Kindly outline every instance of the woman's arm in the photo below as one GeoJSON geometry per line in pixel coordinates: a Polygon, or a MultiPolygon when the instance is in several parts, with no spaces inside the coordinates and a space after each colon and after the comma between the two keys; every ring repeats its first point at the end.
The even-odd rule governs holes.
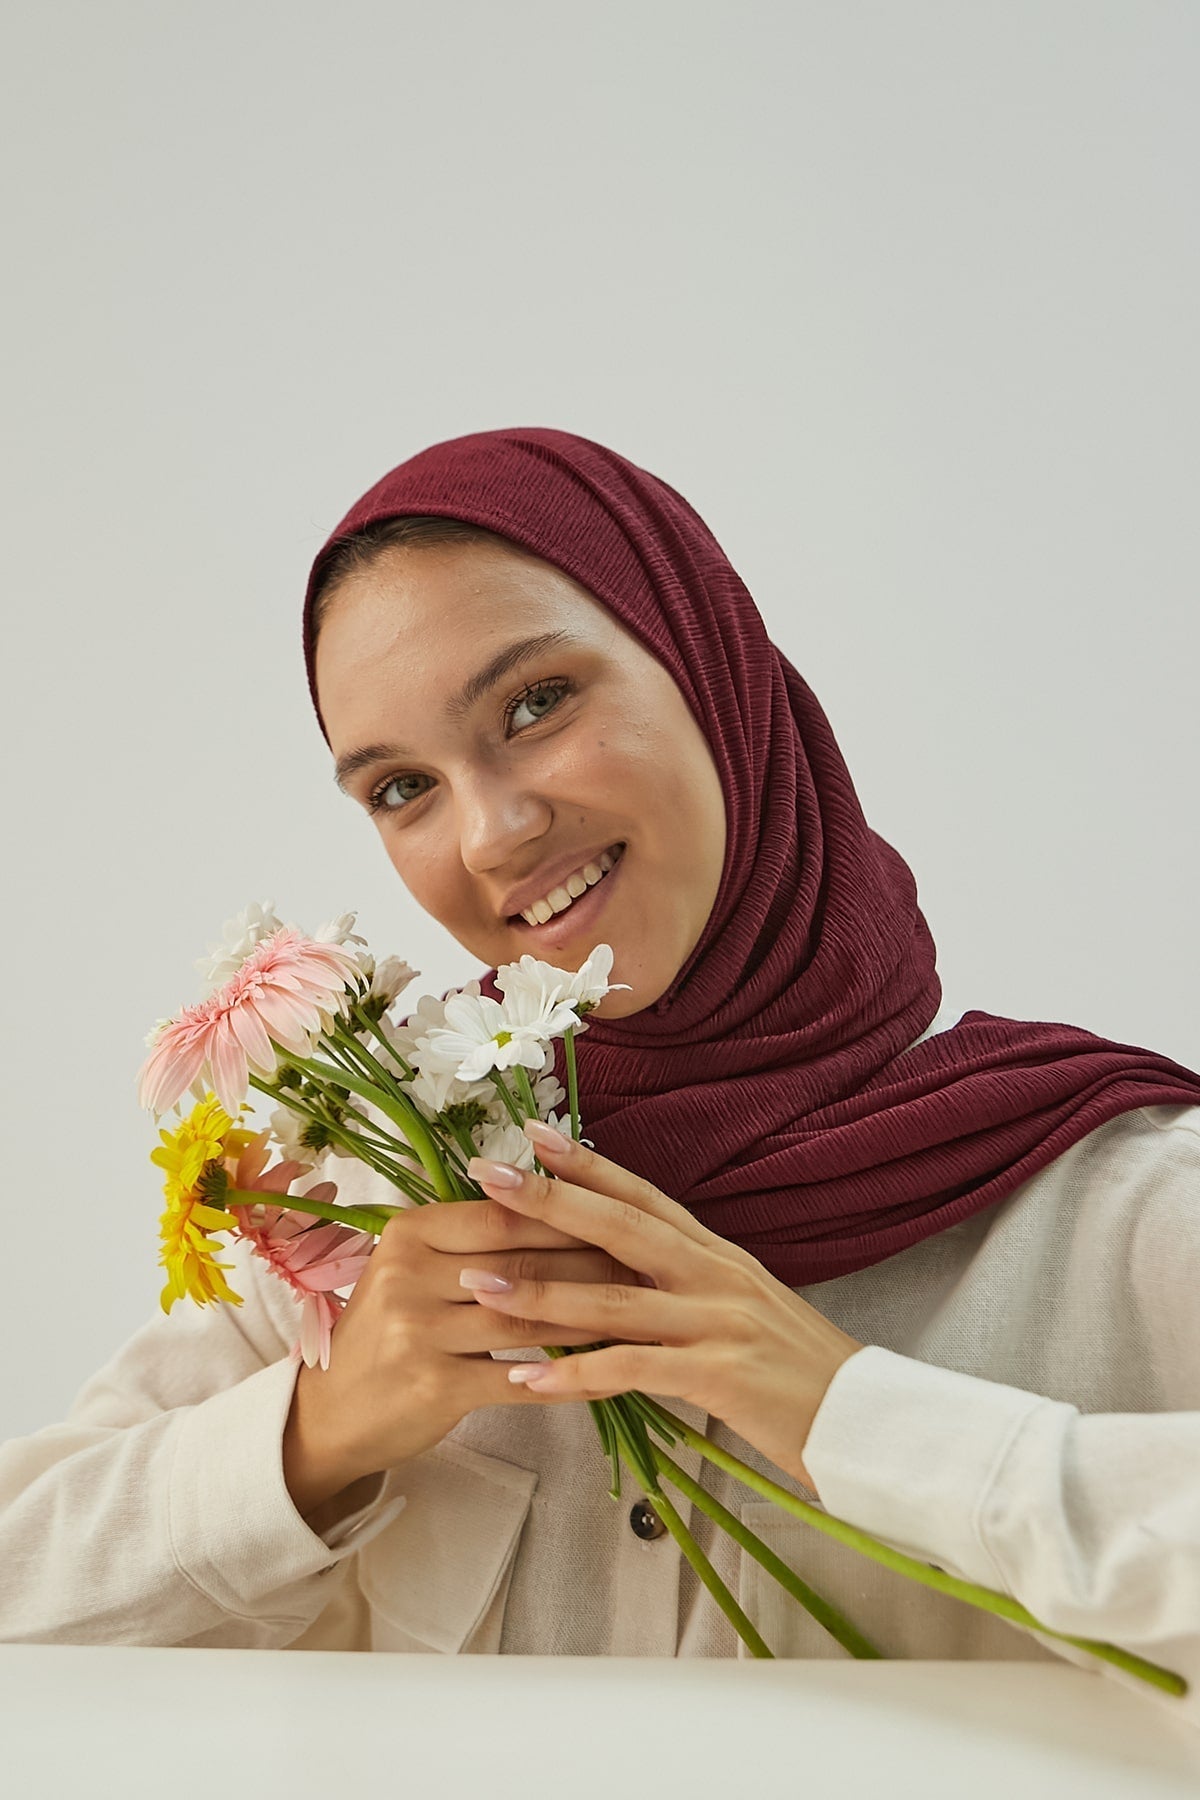
{"type": "MultiPolygon", "coordinates": [[[[1161,1373],[1169,1412],[1083,1415],[1070,1404],[858,1343],[647,1183],[577,1145],[560,1151],[530,1124],[539,1155],[560,1179],[526,1176],[504,1185],[478,1162],[470,1169],[489,1191],[526,1216],[557,1224],[652,1277],[655,1286],[569,1292],[523,1282],[504,1295],[476,1294],[480,1303],[586,1328],[613,1346],[533,1366],[535,1391],[548,1402],[602,1397],[634,1387],[699,1405],[816,1493],[826,1511],[932,1564],[1013,1597],[1050,1628],[1117,1644],[1184,1675],[1193,1690],[1181,1707],[1200,1722],[1200,1269],[1194,1181],[1177,1184],[1178,1209],[1148,1236],[1171,1250],[1154,1261],[1153,1290],[1137,1330],[1138,1354],[1161,1373]]],[[[1047,1638],[1055,1652],[1096,1668],[1093,1658],[1047,1638]]]]}
{"type": "MultiPolygon", "coordinates": [[[[1081,1414],[1074,1406],[868,1346],[836,1372],[806,1440],[804,1456],[828,1511],[949,1572],[1013,1596],[1051,1629],[1117,1643],[1185,1676],[1193,1689],[1182,1705],[1200,1723],[1200,1410],[1151,1414],[1081,1414]]],[[[1144,1684],[1105,1667],[1106,1672],[1144,1692],[1144,1684]]],[[[1058,1654],[1075,1655],[1059,1642],[1044,1639],[1058,1654]]]]}
{"type": "MultiPolygon", "coordinates": [[[[281,1445],[297,1371],[288,1354],[295,1336],[294,1309],[282,1286],[243,1255],[233,1284],[245,1297],[243,1306],[183,1307],[153,1318],[86,1384],[64,1421],[0,1448],[0,1641],[183,1645],[197,1638],[210,1645],[278,1648],[294,1640],[323,1609],[329,1589],[321,1576],[387,1522],[401,1502],[336,1519],[337,1509],[313,1517],[324,1538],[297,1513],[284,1482],[281,1445]]],[[[360,1507],[383,1489],[381,1477],[350,1498],[360,1507]]]]}

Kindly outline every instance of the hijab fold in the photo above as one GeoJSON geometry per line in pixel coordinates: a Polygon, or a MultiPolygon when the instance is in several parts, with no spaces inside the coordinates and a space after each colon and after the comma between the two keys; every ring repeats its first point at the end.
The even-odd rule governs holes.
{"type": "Polygon", "coordinates": [[[305,661],[317,714],[311,603],[330,555],[343,540],[373,521],[409,515],[453,517],[498,533],[574,577],[672,673],[710,746],[725,794],[728,842],[718,895],[702,936],[665,995],[628,1019],[591,1021],[578,1050],[584,1128],[599,1150],[685,1204],[705,1226],[746,1248],[782,1281],[800,1287],[870,1266],[997,1203],[1095,1128],[1138,1106],[1200,1104],[1200,1075],[1150,1050],[1111,1042],[1079,1028],[969,1012],[952,1028],[916,1044],[942,1000],[934,942],[918,904],[915,879],[901,855],[869,827],[825,714],[800,674],[771,642],[752,598],[701,518],[673,488],[600,444],[546,427],[475,433],[429,447],[390,472],[356,503],[318,553],[310,574],[304,614],[305,661]]]}

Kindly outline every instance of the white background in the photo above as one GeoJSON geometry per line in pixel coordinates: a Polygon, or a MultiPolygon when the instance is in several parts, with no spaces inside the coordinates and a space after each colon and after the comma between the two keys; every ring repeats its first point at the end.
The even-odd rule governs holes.
{"type": "Polygon", "coordinates": [[[461,432],[512,425],[555,425],[608,443],[681,490],[705,517],[830,716],[870,821],[911,863],[953,1006],[1074,1023],[1200,1066],[1195,913],[1198,577],[1200,9],[1152,0],[770,4],[651,0],[303,4],[7,1],[0,48],[5,194],[3,563],[5,1261],[0,1434],[58,1418],[77,1387],[157,1303],[155,1131],[133,1097],[147,1027],[198,994],[192,962],[251,897],[309,925],[353,905],[376,950],[404,953],[435,990],[478,970],[401,890],[365,817],[337,794],[304,687],[298,617],[310,557],[357,494],[418,448],[461,432]]]}

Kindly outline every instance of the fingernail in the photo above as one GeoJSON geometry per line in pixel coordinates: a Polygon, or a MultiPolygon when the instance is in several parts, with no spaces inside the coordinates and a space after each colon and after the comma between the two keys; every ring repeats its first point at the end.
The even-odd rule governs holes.
{"type": "Polygon", "coordinates": [[[559,1153],[570,1150],[573,1142],[563,1134],[543,1122],[535,1120],[526,1120],[524,1127],[525,1133],[537,1146],[559,1153]]]}
{"type": "Polygon", "coordinates": [[[465,1268],[460,1271],[459,1282],[462,1287],[469,1290],[493,1293],[511,1292],[514,1286],[513,1282],[493,1273],[469,1268],[465,1268]]]}
{"type": "Polygon", "coordinates": [[[524,1179],[522,1171],[509,1164],[476,1157],[468,1161],[468,1174],[482,1185],[491,1185],[510,1188],[520,1187],[524,1179]]]}
{"type": "Polygon", "coordinates": [[[546,1364],[534,1363],[532,1364],[515,1364],[509,1369],[508,1378],[511,1383],[536,1386],[548,1377],[551,1372],[546,1364]]]}

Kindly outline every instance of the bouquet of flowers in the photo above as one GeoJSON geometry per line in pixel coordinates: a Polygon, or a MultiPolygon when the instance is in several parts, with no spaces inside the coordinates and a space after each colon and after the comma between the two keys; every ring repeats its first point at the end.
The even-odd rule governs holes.
{"type": "MultiPolygon", "coordinates": [[[[526,956],[496,972],[500,1001],[484,995],[477,981],[440,999],[424,997],[402,1023],[389,1015],[416,973],[394,956],[376,963],[348,913],[311,935],[283,922],[266,902],[226,925],[223,945],[203,962],[207,996],[154,1027],[139,1079],[139,1101],[159,1118],[190,1090],[195,1104],[150,1155],[166,1176],[160,1260],[168,1275],[160,1300],[165,1311],[186,1294],[199,1304],[241,1302],[224,1279],[232,1265],[218,1261],[221,1235],[244,1240],[300,1302],[298,1357],[328,1367],[333,1326],[388,1220],[407,1206],[485,1198],[466,1170],[475,1156],[538,1168],[523,1121],[539,1119],[581,1140],[576,1043],[611,984],[612,951],[602,943],[573,973],[526,956]],[[327,1153],[364,1161],[395,1193],[395,1203],[341,1205],[334,1181],[314,1180],[315,1166],[327,1153]],[[243,1124],[251,1090],[275,1102],[270,1129],[253,1132],[243,1124]],[[566,1091],[556,1077],[555,1044],[562,1043],[566,1091]]],[[[663,1486],[672,1487],[721,1527],[855,1658],[882,1653],[670,1457],[681,1441],[784,1510],[892,1570],[1030,1630],[1063,1640],[1174,1694],[1187,1690],[1181,1677],[1109,1644],[1050,1630],[1013,1599],[914,1559],[787,1491],[693,1429],[650,1395],[634,1392],[588,1403],[611,1474],[610,1494],[620,1499],[622,1462],[633,1472],[655,1511],[754,1657],[773,1654],[690,1533],[663,1486]]],[[[550,1358],[574,1353],[550,1344],[550,1358]]]]}

